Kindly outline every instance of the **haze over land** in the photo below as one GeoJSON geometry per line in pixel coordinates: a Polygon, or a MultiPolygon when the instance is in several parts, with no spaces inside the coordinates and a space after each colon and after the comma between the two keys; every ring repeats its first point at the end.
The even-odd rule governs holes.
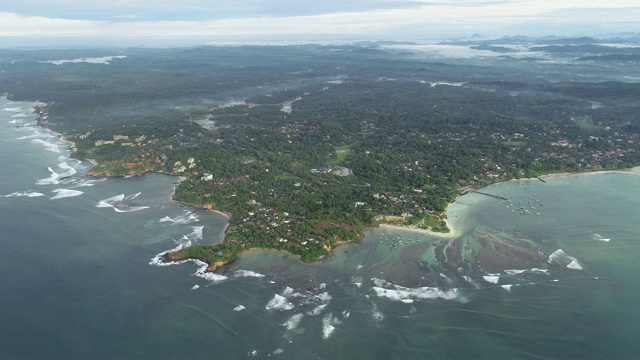
{"type": "Polygon", "coordinates": [[[490,38],[516,34],[529,36],[554,35],[568,36],[606,34],[610,37],[620,33],[637,33],[640,20],[640,8],[635,0],[618,0],[602,2],[591,1],[475,0],[429,1],[416,0],[402,1],[365,1],[347,2],[335,0],[319,2],[311,0],[293,2],[281,1],[247,1],[237,2],[188,0],[184,1],[60,1],[28,0],[4,4],[0,17],[0,46],[90,45],[193,45],[214,42],[299,41],[378,40],[428,40],[467,36],[478,33],[490,38]]]}

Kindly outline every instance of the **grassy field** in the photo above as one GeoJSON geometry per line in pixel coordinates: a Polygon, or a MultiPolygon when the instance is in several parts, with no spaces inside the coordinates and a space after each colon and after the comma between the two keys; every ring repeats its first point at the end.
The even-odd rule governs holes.
{"type": "Polygon", "coordinates": [[[601,126],[594,124],[592,120],[591,116],[580,116],[578,117],[572,117],[571,119],[576,125],[582,129],[590,130],[594,130],[602,128],[601,127],[601,126]]]}
{"type": "Polygon", "coordinates": [[[352,145],[342,145],[338,146],[334,146],[334,150],[336,154],[336,159],[329,162],[328,165],[336,166],[337,165],[341,165],[347,156],[351,154],[351,149],[352,145]]]}

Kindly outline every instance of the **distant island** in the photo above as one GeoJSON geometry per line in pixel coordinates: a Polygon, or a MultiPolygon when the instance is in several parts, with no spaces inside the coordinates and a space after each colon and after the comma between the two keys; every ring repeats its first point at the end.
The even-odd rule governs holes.
{"type": "MultiPolygon", "coordinates": [[[[86,50],[87,54],[68,54],[67,58],[110,58],[107,64],[52,63],[48,51],[13,52],[14,63],[2,63],[1,88],[13,100],[39,100],[46,103],[37,108],[38,123],[73,143],[74,156],[95,162],[88,176],[116,176],[158,172],[182,177],[173,194],[174,200],[216,211],[229,219],[220,244],[196,245],[165,254],[166,262],[197,258],[207,263],[211,271],[238,258],[241,252],[255,248],[283,250],[307,262],[323,259],[337,244],[359,240],[367,230],[385,224],[448,234],[445,209],[461,194],[496,182],[521,178],[535,178],[543,174],[627,168],[640,165],[638,104],[639,84],[616,81],[573,81],[563,64],[543,63],[532,68],[531,59],[509,56],[511,50],[498,49],[499,60],[441,60],[405,54],[410,45],[366,44],[331,46],[309,45],[278,47],[204,47],[181,49],[86,50]]],[[[497,45],[483,39],[480,50],[489,51],[497,45]]]]}

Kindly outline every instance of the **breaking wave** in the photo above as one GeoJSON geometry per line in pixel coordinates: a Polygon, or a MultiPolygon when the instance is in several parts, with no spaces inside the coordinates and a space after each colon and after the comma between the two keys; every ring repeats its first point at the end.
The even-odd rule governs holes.
{"type": "Polygon", "coordinates": [[[142,192],[137,193],[132,195],[126,196],[124,194],[120,194],[106,199],[100,200],[94,207],[101,208],[112,208],[115,212],[120,213],[125,213],[138,211],[150,208],[146,206],[135,205],[129,202],[138,197],[142,192]]]}
{"type": "Polygon", "coordinates": [[[233,310],[237,312],[244,310],[246,308],[242,305],[237,305],[239,306],[236,306],[233,310]]]}
{"type": "Polygon", "coordinates": [[[556,264],[565,266],[570,269],[579,270],[583,270],[583,268],[576,258],[568,255],[560,248],[553,253],[549,256],[548,261],[551,264],[556,264]]]}
{"type": "Polygon", "coordinates": [[[294,315],[290,318],[283,324],[282,325],[290,332],[301,332],[298,329],[300,323],[304,315],[303,313],[299,313],[294,315]]]}
{"type": "Polygon", "coordinates": [[[284,311],[293,309],[295,306],[290,302],[283,296],[276,294],[275,293],[274,298],[264,307],[268,310],[273,310],[284,311]]]}
{"type": "Polygon", "coordinates": [[[236,277],[251,277],[260,278],[266,276],[264,275],[256,272],[245,270],[237,270],[236,273],[236,277]]]}
{"type": "Polygon", "coordinates": [[[199,220],[198,215],[193,212],[187,211],[182,215],[178,216],[174,218],[167,216],[164,217],[159,220],[160,223],[165,222],[169,222],[173,224],[188,224],[192,222],[198,222],[199,220]]]}
{"type": "Polygon", "coordinates": [[[337,325],[341,324],[341,321],[338,320],[337,317],[333,316],[333,313],[331,313],[326,315],[323,319],[323,326],[322,333],[323,331],[322,337],[323,339],[327,339],[333,334],[335,330],[337,325]]]}
{"type": "Polygon", "coordinates": [[[19,192],[15,192],[10,194],[0,196],[1,197],[9,198],[10,197],[40,197],[45,196],[44,194],[30,190],[26,190],[28,191],[19,192]]]}
{"type": "Polygon", "coordinates": [[[193,259],[189,259],[180,261],[170,262],[166,262],[163,260],[165,255],[170,252],[175,252],[187,247],[191,246],[191,241],[186,241],[188,242],[178,244],[175,248],[162,252],[156,255],[150,260],[149,265],[160,266],[169,266],[187,263],[187,262],[191,262],[195,264],[198,268],[194,274],[199,277],[209,281],[215,284],[223,281],[227,279],[226,276],[213,273],[207,272],[208,264],[199,260],[193,259]]]}
{"type": "Polygon", "coordinates": [[[75,197],[84,194],[84,192],[76,190],[66,189],[56,189],[51,192],[53,192],[57,194],[49,199],[53,200],[70,197],[75,197]]]}
{"type": "Polygon", "coordinates": [[[593,234],[593,239],[598,241],[609,242],[610,242],[611,239],[609,238],[605,238],[602,236],[598,234],[593,234]]]}
{"type": "Polygon", "coordinates": [[[477,289],[481,288],[480,287],[480,285],[478,283],[468,276],[464,275],[463,277],[465,281],[466,281],[471,284],[471,285],[477,289]]]}
{"type": "Polygon", "coordinates": [[[328,305],[329,304],[322,304],[317,306],[311,310],[306,313],[311,316],[316,316],[320,314],[328,305]]]}
{"type": "Polygon", "coordinates": [[[20,112],[25,111],[22,108],[18,107],[13,107],[15,108],[5,108],[2,110],[7,111],[16,112],[20,112]]]}
{"type": "Polygon", "coordinates": [[[441,290],[441,289],[434,287],[429,287],[409,288],[393,284],[384,280],[372,278],[372,280],[376,286],[372,288],[378,297],[385,297],[392,300],[407,302],[405,301],[410,300],[441,299],[452,300],[459,298],[460,294],[458,289],[441,290]]]}
{"type": "Polygon", "coordinates": [[[483,275],[483,279],[488,282],[493,284],[497,284],[498,283],[500,278],[500,274],[489,274],[484,276],[483,275]]]}
{"type": "Polygon", "coordinates": [[[45,147],[46,150],[49,151],[57,153],[61,153],[61,151],[59,145],[40,139],[33,139],[32,142],[39,144],[45,147]]]}

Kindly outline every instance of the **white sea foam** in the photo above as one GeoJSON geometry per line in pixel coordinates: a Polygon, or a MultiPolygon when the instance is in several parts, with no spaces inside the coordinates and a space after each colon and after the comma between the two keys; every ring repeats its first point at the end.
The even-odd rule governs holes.
{"type": "Polygon", "coordinates": [[[515,275],[523,273],[527,271],[527,269],[523,269],[519,270],[504,270],[505,273],[509,275],[515,275]]]}
{"type": "Polygon", "coordinates": [[[233,310],[237,312],[244,310],[246,308],[242,305],[237,305],[239,306],[236,306],[233,310]]]}
{"type": "Polygon", "coordinates": [[[101,208],[112,208],[115,212],[120,213],[125,213],[134,212],[150,208],[147,206],[140,206],[132,205],[128,202],[138,197],[141,193],[140,192],[135,194],[127,196],[121,194],[99,201],[94,207],[101,208]]]}
{"type": "Polygon", "coordinates": [[[195,274],[197,276],[204,279],[209,281],[215,284],[223,281],[228,279],[226,276],[210,272],[207,272],[208,264],[199,260],[190,260],[193,262],[199,267],[195,274]]]}
{"type": "Polygon", "coordinates": [[[11,114],[11,118],[17,118],[28,117],[29,115],[30,114],[23,113],[20,113],[12,115],[11,114]]]}
{"type": "Polygon", "coordinates": [[[566,265],[567,268],[578,270],[582,270],[583,268],[576,258],[568,255],[560,248],[553,253],[549,257],[548,262],[551,264],[566,265]]]}
{"type": "Polygon", "coordinates": [[[6,111],[17,112],[21,112],[24,110],[20,107],[16,107],[12,108],[5,108],[2,110],[6,111]]]}
{"type": "Polygon", "coordinates": [[[50,198],[52,200],[71,197],[75,197],[84,194],[84,192],[76,190],[66,189],[56,189],[51,191],[57,194],[56,195],[50,198]]]}
{"type": "Polygon", "coordinates": [[[40,197],[45,196],[44,194],[30,190],[26,190],[28,191],[16,192],[9,194],[0,196],[1,197],[9,198],[10,197],[40,197]]]}
{"type": "Polygon", "coordinates": [[[373,319],[377,321],[381,321],[384,319],[384,315],[378,310],[377,305],[373,304],[372,315],[373,319]]]}
{"type": "Polygon", "coordinates": [[[529,270],[532,272],[538,272],[548,274],[548,269],[532,268],[529,270]]]}
{"type": "Polygon", "coordinates": [[[488,282],[493,284],[497,284],[499,282],[500,276],[499,274],[489,274],[484,276],[483,275],[483,279],[488,282]]]}
{"type": "Polygon", "coordinates": [[[114,207],[113,208],[115,212],[120,213],[125,213],[134,212],[150,208],[147,206],[132,206],[130,207],[129,207],[124,210],[114,207]]]}
{"type": "Polygon", "coordinates": [[[303,317],[304,317],[304,313],[299,313],[294,315],[290,318],[283,324],[282,325],[290,332],[300,332],[298,331],[297,331],[300,323],[303,317]]]}
{"type": "Polygon", "coordinates": [[[59,174],[54,171],[51,167],[48,167],[49,173],[50,171],[50,176],[47,178],[41,179],[36,181],[37,186],[38,185],[55,185],[59,183],[58,178],[59,180],[59,174]]]}
{"type": "Polygon", "coordinates": [[[593,234],[593,239],[598,241],[609,242],[610,242],[611,239],[609,238],[605,238],[598,234],[593,234]]]}
{"type": "Polygon", "coordinates": [[[335,330],[335,326],[341,324],[341,322],[335,317],[334,317],[332,313],[326,315],[323,319],[323,328],[322,332],[323,332],[322,338],[327,339],[333,334],[335,330]]]}
{"type": "Polygon", "coordinates": [[[172,218],[168,216],[163,217],[159,222],[170,222],[174,224],[188,224],[192,222],[196,222],[199,221],[198,215],[194,213],[189,211],[184,211],[186,212],[182,215],[172,218]]]}
{"type": "Polygon", "coordinates": [[[478,283],[468,276],[464,275],[463,277],[465,281],[466,281],[471,284],[471,285],[477,289],[481,288],[480,287],[480,285],[478,283]]]}
{"type": "Polygon", "coordinates": [[[191,262],[195,264],[198,268],[194,275],[198,276],[211,282],[215,284],[223,281],[228,278],[225,276],[209,272],[207,272],[208,264],[205,263],[199,260],[191,259],[179,261],[171,262],[168,263],[163,261],[164,255],[170,252],[175,252],[187,247],[191,246],[191,241],[187,241],[184,243],[178,244],[175,248],[162,252],[156,255],[150,260],[149,264],[156,266],[168,266],[187,263],[187,262],[191,262]]]}
{"type": "Polygon", "coordinates": [[[190,289],[195,290],[200,288],[200,286],[196,284],[197,285],[195,285],[190,289]]]}
{"type": "Polygon", "coordinates": [[[283,296],[276,294],[275,293],[274,298],[264,307],[268,310],[277,310],[281,311],[290,310],[296,307],[283,296]]]}
{"type": "Polygon", "coordinates": [[[250,277],[261,278],[265,276],[265,275],[256,272],[245,270],[237,270],[236,273],[236,277],[250,277]]]}
{"type": "Polygon", "coordinates": [[[392,300],[401,301],[409,299],[417,300],[432,299],[437,299],[439,298],[449,300],[458,299],[459,293],[458,289],[441,290],[441,289],[434,287],[429,287],[409,288],[393,284],[384,280],[372,278],[372,280],[376,286],[372,288],[378,297],[385,297],[392,300]]]}
{"type": "Polygon", "coordinates": [[[284,351],[283,349],[279,348],[277,349],[271,354],[276,355],[283,353],[284,351]]]}
{"type": "Polygon", "coordinates": [[[204,226],[196,226],[192,227],[192,232],[186,236],[190,240],[195,240],[193,239],[199,240],[203,239],[203,232],[204,226]]]}
{"type": "Polygon", "coordinates": [[[329,304],[322,304],[317,306],[311,310],[306,313],[311,316],[316,316],[320,314],[328,305],[329,304]]]}
{"type": "Polygon", "coordinates": [[[501,287],[509,292],[511,292],[511,289],[513,285],[509,284],[507,285],[501,285],[501,287]]]}
{"type": "Polygon", "coordinates": [[[567,266],[567,268],[572,269],[579,270],[583,270],[583,267],[575,260],[571,261],[567,266]]]}
{"type": "Polygon", "coordinates": [[[40,145],[44,146],[47,151],[49,151],[57,153],[61,153],[61,151],[58,144],[53,143],[40,139],[33,139],[31,141],[40,145]]]}

